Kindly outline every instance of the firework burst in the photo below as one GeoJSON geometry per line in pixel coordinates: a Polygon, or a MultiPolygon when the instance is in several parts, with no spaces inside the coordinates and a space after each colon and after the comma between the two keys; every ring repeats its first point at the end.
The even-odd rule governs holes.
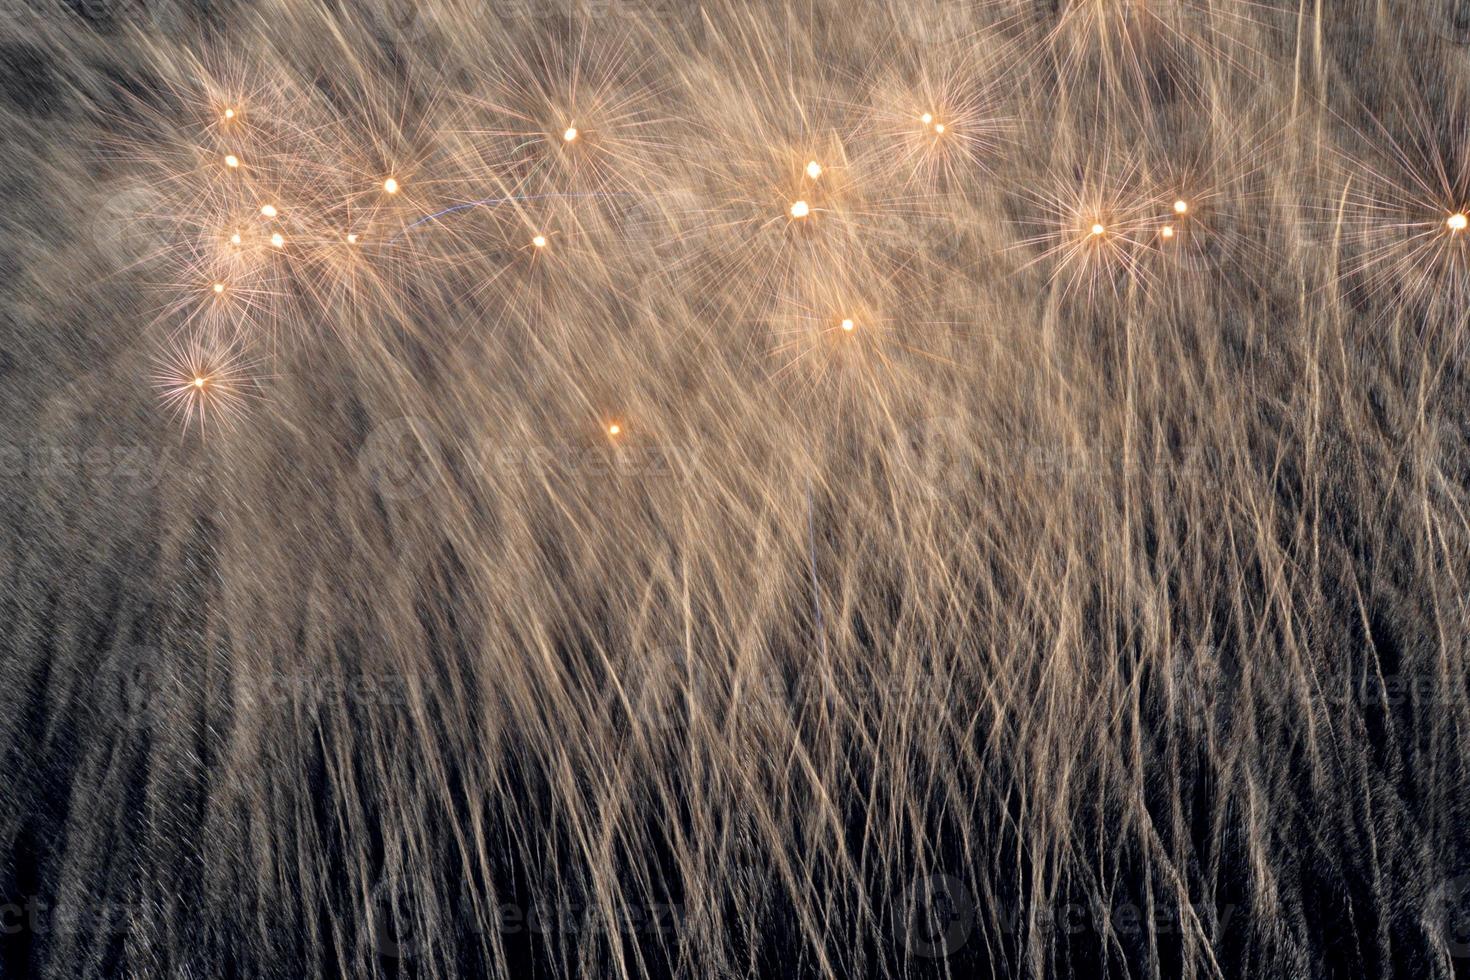
{"type": "Polygon", "coordinates": [[[185,431],[195,428],[202,433],[236,424],[244,418],[250,402],[261,394],[265,378],[260,372],[260,363],[249,356],[247,350],[239,346],[208,340],[191,339],[171,345],[157,359],[152,381],[162,403],[178,420],[185,431]]]}
{"type": "Polygon", "coordinates": [[[1344,261],[1336,281],[1358,300],[1393,300],[1392,307],[1412,310],[1431,319],[1463,320],[1470,297],[1470,244],[1466,233],[1470,208],[1470,128],[1456,107],[1464,105],[1463,94],[1458,94],[1443,113],[1432,114],[1420,102],[1402,102],[1393,117],[1368,116],[1368,129],[1359,133],[1369,151],[1342,157],[1341,191],[1334,203],[1323,202],[1321,225],[1341,237],[1344,261]]]}
{"type": "Polygon", "coordinates": [[[458,178],[472,187],[493,188],[504,196],[537,196],[556,193],[584,195],[589,202],[642,192],[657,181],[663,162],[678,153],[669,136],[678,126],[657,107],[668,103],[647,56],[637,54],[637,41],[623,30],[591,37],[586,25],[567,27],[568,35],[533,32],[524,45],[511,47],[494,72],[478,77],[463,98],[465,120],[458,178]]]}
{"type": "Polygon", "coordinates": [[[960,53],[945,51],[894,72],[879,83],[866,106],[851,107],[862,121],[858,130],[865,150],[861,163],[912,195],[927,196],[942,192],[968,192],[992,178],[999,168],[1007,144],[1015,137],[1018,124],[1005,91],[1008,81],[1003,66],[1011,63],[1008,46],[996,39],[980,42],[960,53]]]}
{"type": "Polygon", "coordinates": [[[1018,222],[1027,233],[1012,247],[1032,253],[1021,268],[1040,264],[1049,268],[1048,281],[1058,285],[1064,295],[1080,294],[1091,302],[1109,294],[1118,296],[1151,286],[1154,276],[1146,260],[1147,251],[1155,246],[1160,227],[1155,216],[1157,204],[1140,188],[1140,169],[1136,161],[1117,167],[1106,161],[1086,166],[1080,173],[1054,173],[1051,179],[1051,188],[1030,193],[1024,199],[1025,216],[1018,222]]]}

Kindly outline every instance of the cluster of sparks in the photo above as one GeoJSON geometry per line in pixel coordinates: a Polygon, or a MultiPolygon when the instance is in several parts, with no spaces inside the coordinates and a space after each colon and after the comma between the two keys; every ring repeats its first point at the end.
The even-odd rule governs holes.
{"type": "MultiPolygon", "coordinates": [[[[329,137],[290,118],[289,100],[278,91],[205,77],[198,90],[208,92],[195,168],[170,177],[204,200],[171,248],[185,257],[160,319],[172,325],[153,383],[187,428],[234,421],[263,390],[263,358],[246,354],[264,338],[276,347],[274,325],[303,294],[331,309],[352,305],[363,280],[432,231],[446,231],[467,211],[491,212],[512,288],[535,288],[511,274],[596,245],[595,236],[577,233],[577,201],[653,203],[661,236],[721,243],[735,257],[717,266],[670,262],[698,290],[702,276],[746,276],[756,297],[799,294],[779,313],[736,309],[775,326],[770,351],[782,361],[776,374],[811,365],[817,378],[850,366],[871,377],[900,350],[917,350],[884,296],[903,293],[902,277],[918,264],[911,256],[889,257],[868,296],[858,282],[879,267],[865,244],[883,233],[886,221],[945,211],[949,197],[993,176],[1019,124],[1005,111],[996,77],[977,78],[971,70],[919,71],[919,83],[875,88],[880,104],[865,106],[850,128],[805,126],[799,136],[772,146],[760,130],[746,145],[732,135],[725,158],[708,167],[704,200],[684,207],[685,228],[671,228],[665,216],[678,208],[660,198],[658,153],[678,152],[668,136],[696,124],[658,115],[654,87],[625,81],[640,72],[623,54],[593,53],[584,39],[562,58],[573,67],[552,77],[531,74],[554,59],[531,55],[496,78],[493,96],[473,96],[473,108],[496,121],[434,130],[435,106],[415,125],[394,114],[332,167],[282,166],[293,139],[321,147],[329,137]],[[432,162],[423,147],[446,135],[473,146],[449,169],[432,162]]],[[[1225,187],[1145,174],[1136,163],[1120,168],[1104,161],[1043,188],[1022,188],[1032,213],[1002,253],[1020,253],[1017,272],[1038,264],[1049,269],[1048,281],[1092,299],[1160,285],[1168,270],[1151,259],[1195,248],[1215,233],[1225,187]]],[[[1378,180],[1416,213],[1407,223],[1388,220],[1381,200],[1362,201],[1361,213],[1384,221],[1356,227],[1362,260],[1349,271],[1378,288],[1430,292],[1446,277],[1463,277],[1470,205],[1447,180],[1404,185],[1378,180]]],[[[1101,33],[1119,40],[1135,72],[1145,42],[1164,58],[1179,49],[1207,55],[1215,42],[1193,42],[1182,22],[1143,12],[1141,7],[1101,33]]],[[[1072,3],[1044,38],[1066,81],[1086,59],[1085,39],[1108,4],[1072,3]]],[[[626,435],[627,420],[600,419],[601,430],[612,441],[626,435]]]]}

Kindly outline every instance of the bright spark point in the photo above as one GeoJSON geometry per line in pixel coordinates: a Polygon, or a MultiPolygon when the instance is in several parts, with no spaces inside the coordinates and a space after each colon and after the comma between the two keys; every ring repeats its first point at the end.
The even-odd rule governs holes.
{"type": "Polygon", "coordinates": [[[1174,202],[1173,208],[1175,212],[1182,215],[1188,211],[1188,204],[1184,199],[1179,199],[1174,202]]]}
{"type": "Polygon", "coordinates": [[[225,288],[223,283],[215,283],[213,286],[214,293],[219,294],[223,293],[225,288]]]}
{"type": "Polygon", "coordinates": [[[921,117],[921,121],[925,126],[932,124],[934,120],[934,116],[930,113],[926,113],[921,117]]]}
{"type": "Polygon", "coordinates": [[[1173,226],[1164,226],[1161,231],[1161,236],[1167,239],[1174,237],[1175,233],[1173,226]]]}
{"type": "Polygon", "coordinates": [[[225,162],[229,168],[238,168],[240,160],[235,155],[231,154],[225,156],[225,162]]]}
{"type": "Polygon", "coordinates": [[[277,216],[278,212],[275,206],[270,204],[265,204],[260,210],[261,215],[268,218],[273,218],[277,216]]]}
{"type": "Polygon", "coordinates": [[[235,110],[232,108],[226,108],[223,114],[224,118],[228,120],[234,118],[236,114],[235,110]]]}
{"type": "Polygon", "coordinates": [[[348,244],[356,244],[358,240],[358,235],[355,233],[350,233],[346,235],[346,240],[348,244]]]}
{"type": "Polygon", "coordinates": [[[808,217],[810,213],[810,206],[803,200],[799,200],[791,204],[790,213],[793,218],[800,219],[808,217]]]}
{"type": "Polygon", "coordinates": [[[806,168],[806,172],[809,178],[815,180],[819,178],[823,172],[823,166],[818,162],[814,160],[807,164],[806,168]]]}
{"type": "Polygon", "coordinates": [[[610,436],[616,436],[620,434],[622,428],[617,424],[611,424],[608,428],[608,432],[610,436]]]}
{"type": "Polygon", "coordinates": [[[548,242],[547,238],[543,235],[538,235],[533,238],[532,243],[538,249],[544,248],[547,246],[548,242]]]}
{"type": "Polygon", "coordinates": [[[390,177],[383,182],[383,190],[388,194],[396,194],[399,189],[399,184],[394,178],[390,177]]]}
{"type": "Polygon", "coordinates": [[[934,124],[934,131],[938,134],[942,135],[945,131],[945,124],[934,124]]]}
{"type": "Polygon", "coordinates": [[[1464,212],[1452,214],[1447,220],[1447,225],[1453,233],[1463,231],[1470,225],[1470,220],[1464,212]]]}
{"type": "Polygon", "coordinates": [[[242,242],[242,236],[237,232],[232,234],[230,240],[232,244],[236,245],[240,245],[242,242]]]}
{"type": "Polygon", "coordinates": [[[855,329],[855,322],[851,319],[844,319],[841,323],[841,328],[845,331],[850,332],[855,329]]]}
{"type": "Polygon", "coordinates": [[[1105,227],[1101,223],[1096,223],[1091,226],[1090,232],[1094,236],[1099,236],[1103,235],[1105,231],[1105,227]]]}
{"type": "Polygon", "coordinates": [[[563,134],[563,140],[569,143],[575,141],[578,137],[578,130],[574,127],[568,127],[563,134]]]}
{"type": "Polygon", "coordinates": [[[279,248],[284,245],[285,241],[284,237],[280,233],[276,233],[271,236],[271,244],[275,247],[279,248]]]}
{"type": "Polygon", "coordinates": [[[203,377],[195,377],[193,381],[193,386],[196,388],[203,388],[206,382],[203,377]]]}

